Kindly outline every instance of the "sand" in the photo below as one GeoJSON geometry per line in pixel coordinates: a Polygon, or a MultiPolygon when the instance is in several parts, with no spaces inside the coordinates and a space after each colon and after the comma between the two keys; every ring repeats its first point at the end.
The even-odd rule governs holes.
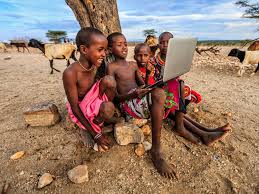
{"type": "MultiPolygon", "coordinates": [[[[218,142],[211,147],[207,147],[203,145],[195,145],[172,133],[170,125],[165,122],[162,132],[162,144],[165,157],[178,173],[180,179],[168,180],[160,176],[154,168],[148,154],[138,158],[134,153],[134,145],[123,146],[115,145],[107,153],[98,153],[85,147],[80,140],[78,130],[67,126],[65,118],[66,114],[62,78],[62,73],[55,72],[51,75],[48,61],[39,51],[30,48],[31,53],[17,53],[14,49],[6,53],[0,53],[0,122],[0,167],[0,190],[6,181],[10,185],[8,193],[105,193],[109,194],[118,193],[242,193],[258,193],[259,189],[258,153],[259,113],[259,73],[252,77],[248,76],[255,67],[249,68],[242,78],[237,77],[238,61],[226,57],[230,47],[223,47],[220,56],[201,56],[195,55],[194,63],[190,72],[183,76],[184,80],[196,90],[202,94],[203,99],[201,103],[197,105],[193,104],[188,107],[188,114],[197,121],[210,127],[215,127],[230,122],[234,131],[222,141],[218,142]],[[51,100],[58,106],[63,120],[57,125],[50,127],[27,127],[23,119],[23,111],[31,104],[51,100]],[[75,184],[68,179],[67,172],[74,167],[81,164],[88,164],[89,174],[89,183],[75,184]],[[48,171],[56,177],[53,183],[40,190],[37,189],[37,183],[40,176],[48,171]],[[16,161],[10,160],[10,156],[16,152],[24,150],[26,155],[16,161]],[[198,108],[198,112],[193,111],[198,108]]],[[[66,61],[53,61],[56,68],[62,71],[66,68],[66,61]]],[[[129,58],[132,59],[132,48],[130,48],[129,58]]]]}

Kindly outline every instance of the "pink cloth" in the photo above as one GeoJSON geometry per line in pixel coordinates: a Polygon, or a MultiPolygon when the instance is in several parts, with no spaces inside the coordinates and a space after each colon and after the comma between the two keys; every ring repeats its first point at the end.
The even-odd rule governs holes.
{"type": "MultiPolygon", "coordinates": [[[[93,122],[94,117],[98,115],[101,104],[108,101],[108,97],[104,93],[101,97],[100,95],[99,86],[101,80],[100,80],[94,84],[90,90],[85,96],[83,100],[80,103],[79,101],[79,106],[85,117],[89,122],[96,133],[101,133],[101,127],[93,122]]],[[[72,110],[72,109],[69,103],[66,104],[67,109],[72,121],[80,127],[80,128],[85,129],[85,128],[76,117],[73,113],[72,110]]]]}

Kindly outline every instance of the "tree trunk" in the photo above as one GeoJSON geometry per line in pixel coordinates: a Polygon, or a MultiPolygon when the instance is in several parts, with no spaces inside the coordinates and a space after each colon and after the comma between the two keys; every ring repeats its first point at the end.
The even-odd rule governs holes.
{"type": "Polygon", "coordinates": [[[121,28],[119,18],[116,0],[65,0],[68,5],[72,10],[81,27],[81,28],[86,27],[94,27],[98,29],[104,33],[105,35],[109,35],[110,33],[117,32],[121,32],[121,28]]]}

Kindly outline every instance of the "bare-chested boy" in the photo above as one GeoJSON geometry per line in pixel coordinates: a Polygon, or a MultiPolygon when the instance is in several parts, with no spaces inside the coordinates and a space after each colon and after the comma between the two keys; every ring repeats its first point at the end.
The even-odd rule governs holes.
{"type": "Polygon", "coordinates": [[[118,94],[117,99],[120,103],[123,110],[127,117],[143,118],[147,118],[151,115],[152,131],[152,144],[151,155],[153,163],[155,167],[161,175],[171,179],[175,176],[175,172],[172,170],[164,159],[161,152],[161,134],[162,122],[164,114],[164,110],[165,96],[163,89],[159,88],[153,89],[148,95],[144,95],[150,90],[144,89],[139,89],[139,86],[143,85],[144,82],[139,73],[137,64],[134,62],[127,62],[126,59],[128,51],[127,44],[126,40],[123,34],[119,33],[114,33],[108,36],[108,47],[114,56],[116,60],[108,65],[107,71],[108,75],[112,75],[115,79],[117,84],[117,90],[118,94]]]}
{"type": "Polygon", "coordinates": [[[89,27],[87,28],[82,28],[78,33],[76,37],[76,42],[80,55],[78,62],[75,62],[65,69],[63,76],[63,81],[64,87],[68,101],[67,108],[72,121],[76,123],[81,129],[81,134],[85,137],[84,140],[89,142],[87,130],[93,136],[100,149],[108,150],[111,141],[102,133],[102,123],[112,117],[114,113],[114,106],[112,102],[115,95],[116,87],[116,82],[112,76],[106,76],[99,80],[95,80],[96,72],[97,69],[101,64],[106,55],[105,52],[107,48],[107,39],[100,31],[94,28],[89,27]]]}

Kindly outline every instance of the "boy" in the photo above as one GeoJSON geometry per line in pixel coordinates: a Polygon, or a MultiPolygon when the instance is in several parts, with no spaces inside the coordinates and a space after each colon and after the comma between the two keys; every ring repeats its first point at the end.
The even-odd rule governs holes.
{"type": "MultiPolygon", "coordinates": [[[[173,98],[174,104],[176,106],[170,107],[165,107],[170,111],[169,115],[170,119],[175,118],[175,128],[177,133],[187,139],[194,143],[198,143],[199,139],[195,135],[199,136],[204,144],[208,145],[208,146],[212,144],[216,141],[224,138],[231,129],[229,124],[215,129],[209,129],[203,126],[184,115],[185,111],[184,109],[186,100],[184,98],[185,94],[184,93],[184,84],[182,80],[176,78],[176,79],[168,81],[166,86],[164,88],[167,94],[171,94],[173,98]]],[[[163,32],[159,37],[159,43],[158,48],[159,46],[160,51],[157,56],[152,59],[152,63],[155,68],[155,79],[158,80],[162,78],[162,74],[166,58],[168,43],[169,39],[174,37],[170,32],[163,32]]]]}
{"type": "Polygon", "coordinates": [[[108,48],[115,57],[115,61],[108,65],[107,70],[108,75],[112,75],[115,79],[117,84],[117,89],[118,95],[116,98],[125,114],[127,118],[133,117],[138,118],[148,118],[150,113],[151,118],[152,128],[152,143],[151,156],[153,163],[155,167],[162,176],[169,178],[173,178],[175,175],[175,173],[169,166],[162,156],[160,139],[161,135],[162,122],[164,114],[164,110],[163,106],[165,102],[165,96],[164,92],[161,88],[157,88],[151,91],[149,95],[146,95],[149,90],[147,89],[139,89],[139,86],[144,85],[144,82],[138,70],[138,65],[134,62],[127,62],[126,59],[128,50],[126,40],[123,34],[117,32],[112,34],[108,36],[108,48]]]}
{"type": "Polygon", "coordinates": [[[105,53],[107,46],[107,39],[100,31],[94,28],[89,27],[83,28],[77,33],[76,40],[77,47],[80,52],[80,59],[66,68],[63,74],[63,83],[67,98],[68,99],[67,108],[72,121],[80,127],[82,135],[86,144],[90,144],[88,132],[93,136],[100,149],[108,150],[110,144],[109,140],[104,134],[103,136],[101,128],[103,122],[108,120],[114,115],[114,106],[112,102],[115,95],[116,87],[116,83],[112,76],[106,76],[99,80],[95,81],[96,70],[101,64],[106,55],[105,53]]]}

